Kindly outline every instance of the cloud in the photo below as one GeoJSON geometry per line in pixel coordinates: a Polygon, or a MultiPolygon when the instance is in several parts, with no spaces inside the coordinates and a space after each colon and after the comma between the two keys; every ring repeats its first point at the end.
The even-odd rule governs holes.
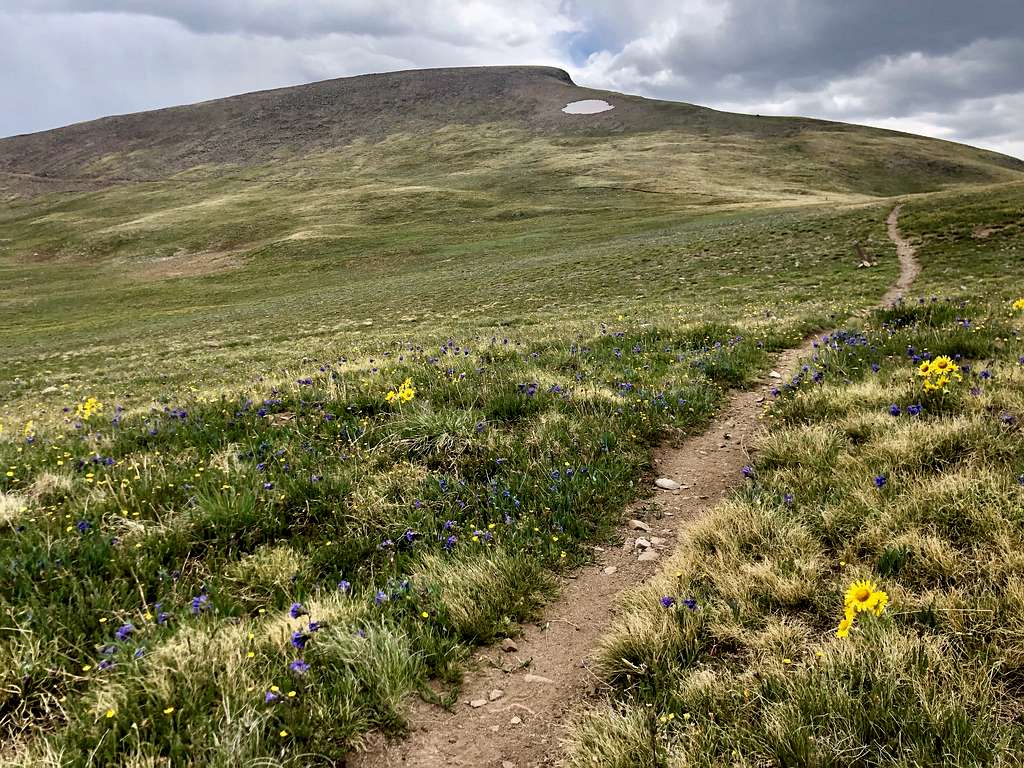
{"type": "Polygon", "coordinates": [[[174,0],[5,0],[0,16],[0,97],[7,108],[0,112],[0,135],[41,129],[93,117],[359,73],[434,66],[527,63],[563,66],[582,84],[760,114],[798,114],[909,129],[1022,155],[1019,133],[1024,95],[1024,4],[1018,0],[985,0],[983,6],[951,0],[648,0],[418,0],[174,0]]]}

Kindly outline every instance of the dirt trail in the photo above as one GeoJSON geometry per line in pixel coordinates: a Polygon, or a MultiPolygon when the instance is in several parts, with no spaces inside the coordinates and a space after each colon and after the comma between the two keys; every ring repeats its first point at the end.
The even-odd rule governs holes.
{"type": "MultiPolygon", "coordinates": [[[[558,599],[545,608],[542,622],[524,626],[514,651],[503,651],[500,644],[478,651],[476,668],[467,673],[461,698],[452,713],[417,700],[410,711],[411,734],[402,742],[370,744],[367,752],[351,756],[346,764],[355,768],[424,768],[428,767],[533,768],[556,765],[560,752],[559,743],[568,718],[596,690],[598,679],[591,670],[590,655],[617,612],[617,594],[646,580],[659,566],[660,560],[673,549],[680,526],[716,504],[742,480],[742,467],[748,463],[752,444],[760,428],[760,416],[779,375],[775,372],[753,390],[736,392],[705,433],[656,449],[653,461],[656,477],[673,479],[683,486],[676,490],[655,490],[654,497],[636,502],[627,511],[626,518],[641,520],[651,530],[624,529],[625,543],[619,547],[595,548],[595,564],[564,580],[558,599]],[[658,557],[640,562],[635,539],[647,538],[658,557]]],[[[898,234],[898,205],[888,217],[889,237],[897,244],[901,276],[879,304],[890,304],[901,297],[919,271],[912,246],[898,234]]],[[[812,349],[814,337],[798,348],[783,351],[774,362],[777,371],[787,372],[812,349]]]]}
{"type": "Polygon", "coordinates": [[[889,306],[900,300],[919,274],[920,268],[913,245],[901,235],[898,225],[898,219],[903,204],[897,204],[887,217],[887,229],[890,240],[896,245],[900,268],[900,272],[896,281],[885,294],[881,301],[881,306],[889,306]]]}

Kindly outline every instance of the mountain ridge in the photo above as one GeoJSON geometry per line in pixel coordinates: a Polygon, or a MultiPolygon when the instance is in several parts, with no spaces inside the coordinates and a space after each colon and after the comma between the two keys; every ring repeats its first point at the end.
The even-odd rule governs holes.
{"type": "Polygon", "coordinates": [[[52,188],[47,181],[106,185],[129,181],[161,179],[199,166],[256,165],[304,154],[334,150],[361,139],[375,141],[398,133],[423,133],[454,125],[504,124],[531,134],[592,137],[670,131],[707,138],[740,135],[777,140],[824,132],[877,137],[907,137],[930,147],[964,147],[979,164],[1024,172],[1024,161],[973,147],[886,130],[803,117],[766,117],[725,112],[683,102],[670,102],[578,86],[564,69],[535,66],[506,66],[427,69],[361,75],[247,93],[185,105],[100,118],[63,127],[0,139],[0,170],[15,193],[30,194],[52,188]],[[609,99],[617,108],[596,114],[569,116],[560,111],[567,102],[591,98],[609,99]]]}

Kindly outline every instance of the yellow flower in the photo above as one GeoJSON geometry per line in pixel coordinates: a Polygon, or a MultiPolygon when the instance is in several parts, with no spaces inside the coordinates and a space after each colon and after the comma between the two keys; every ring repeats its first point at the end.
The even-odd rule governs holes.
{"type": "Polygon", "coordinates": [[[836,638],[844,638],[848,636],[850,628],[852,627],[854,620],[852,613],[848,613],[841,621],[837,629],[836,634],[836,638]]]}
{"type": "Polygon", "coordinates": [[[114,717],[115,715],[115,710],[113,709],[108,709],[105,714],[105,717],[109,719],[114,717]]]}
{"type": "Polygon", "coordinates": [[[883,591],[878,591],[875,593],[876,601],[874,611],[876,615],[880,616],[884,611],[889,599],[887,593],[883,591]]]}
{"type": "Polygon", "coordinates": [[[172,707],[168,707],[163,710],[163,714],[167,715],[171,715],[175,711],[175,707],[171,706],[172,707]]]}
{"type": "Polygon", "coordinates": [[[286,738],[289,734],[287,730],[281,730],[279,734],[280,738],[286,738]]]}
{"type": "Polygon", "coordinates": [[[1015,311],[1020,311],[1024,310],[1024,298],[1018,298],[1012,305],[1012,309],[1015,311]]]}
{"type": "Polygon", "coordinates": [[[844,601],[845,608],[851,609],[855,612],[859,612],[867,610],[873,610],[876,606],[879,593],[876,589],[875,585],[869,580],[856,581],[846,590],[844,601]]]}

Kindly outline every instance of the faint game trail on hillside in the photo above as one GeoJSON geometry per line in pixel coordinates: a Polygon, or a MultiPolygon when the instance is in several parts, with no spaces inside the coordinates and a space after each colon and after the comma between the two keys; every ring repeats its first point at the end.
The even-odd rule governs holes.
{"type": "MultiPolygon", "coordinates": [[[[627,511],[623,546],[595,548],[595,563],[564,579],[558,598],[544,609],[541,621],[524,626],[513,650],[503,650],[501,643],[476,652],[477,666],[466,674],[461,696],[452,713],[416,699],[409,714],[410,732],[405,740],[389,744],[369,742],[367,752],[351,756],[345,764],[354,768],[536,768],[556,765],[561,751],[560,742],[569,717],[599,690],[599,679],[591,670],[590,654],[616,614],[619,593],[644,582],[658,569],[660,560],[674,548],[680,528],[719,502],[726,494],[742,482],[742,467],[749,463],[752,443],[759,431],[764,405],[782,375],[775,371],[752,390],[735,392],[705,433],[685,439],[679,445],[664,444],[654,451],[653,465],[656,477],[673,479],[682,485],[678,490],[655,490],[655,496],[634,503],[627,511]],[[646,538],[657,558],[638,561],[637,536],[646,538]],[[636,530],[634,520],[640,520],[650,530],[636,530]]],[[[900,208],[898,204],[887,217],[888,235],[898,249],[900,276],[881,300],[879,307],[898,302],[919,272],[913,246],[901,236],[897,224],[900,208]]],[[[776,371],[791,371],[800,359],[812,352],[817,335],[795,348],[784,351],[773,360],[776,371]]]]}

